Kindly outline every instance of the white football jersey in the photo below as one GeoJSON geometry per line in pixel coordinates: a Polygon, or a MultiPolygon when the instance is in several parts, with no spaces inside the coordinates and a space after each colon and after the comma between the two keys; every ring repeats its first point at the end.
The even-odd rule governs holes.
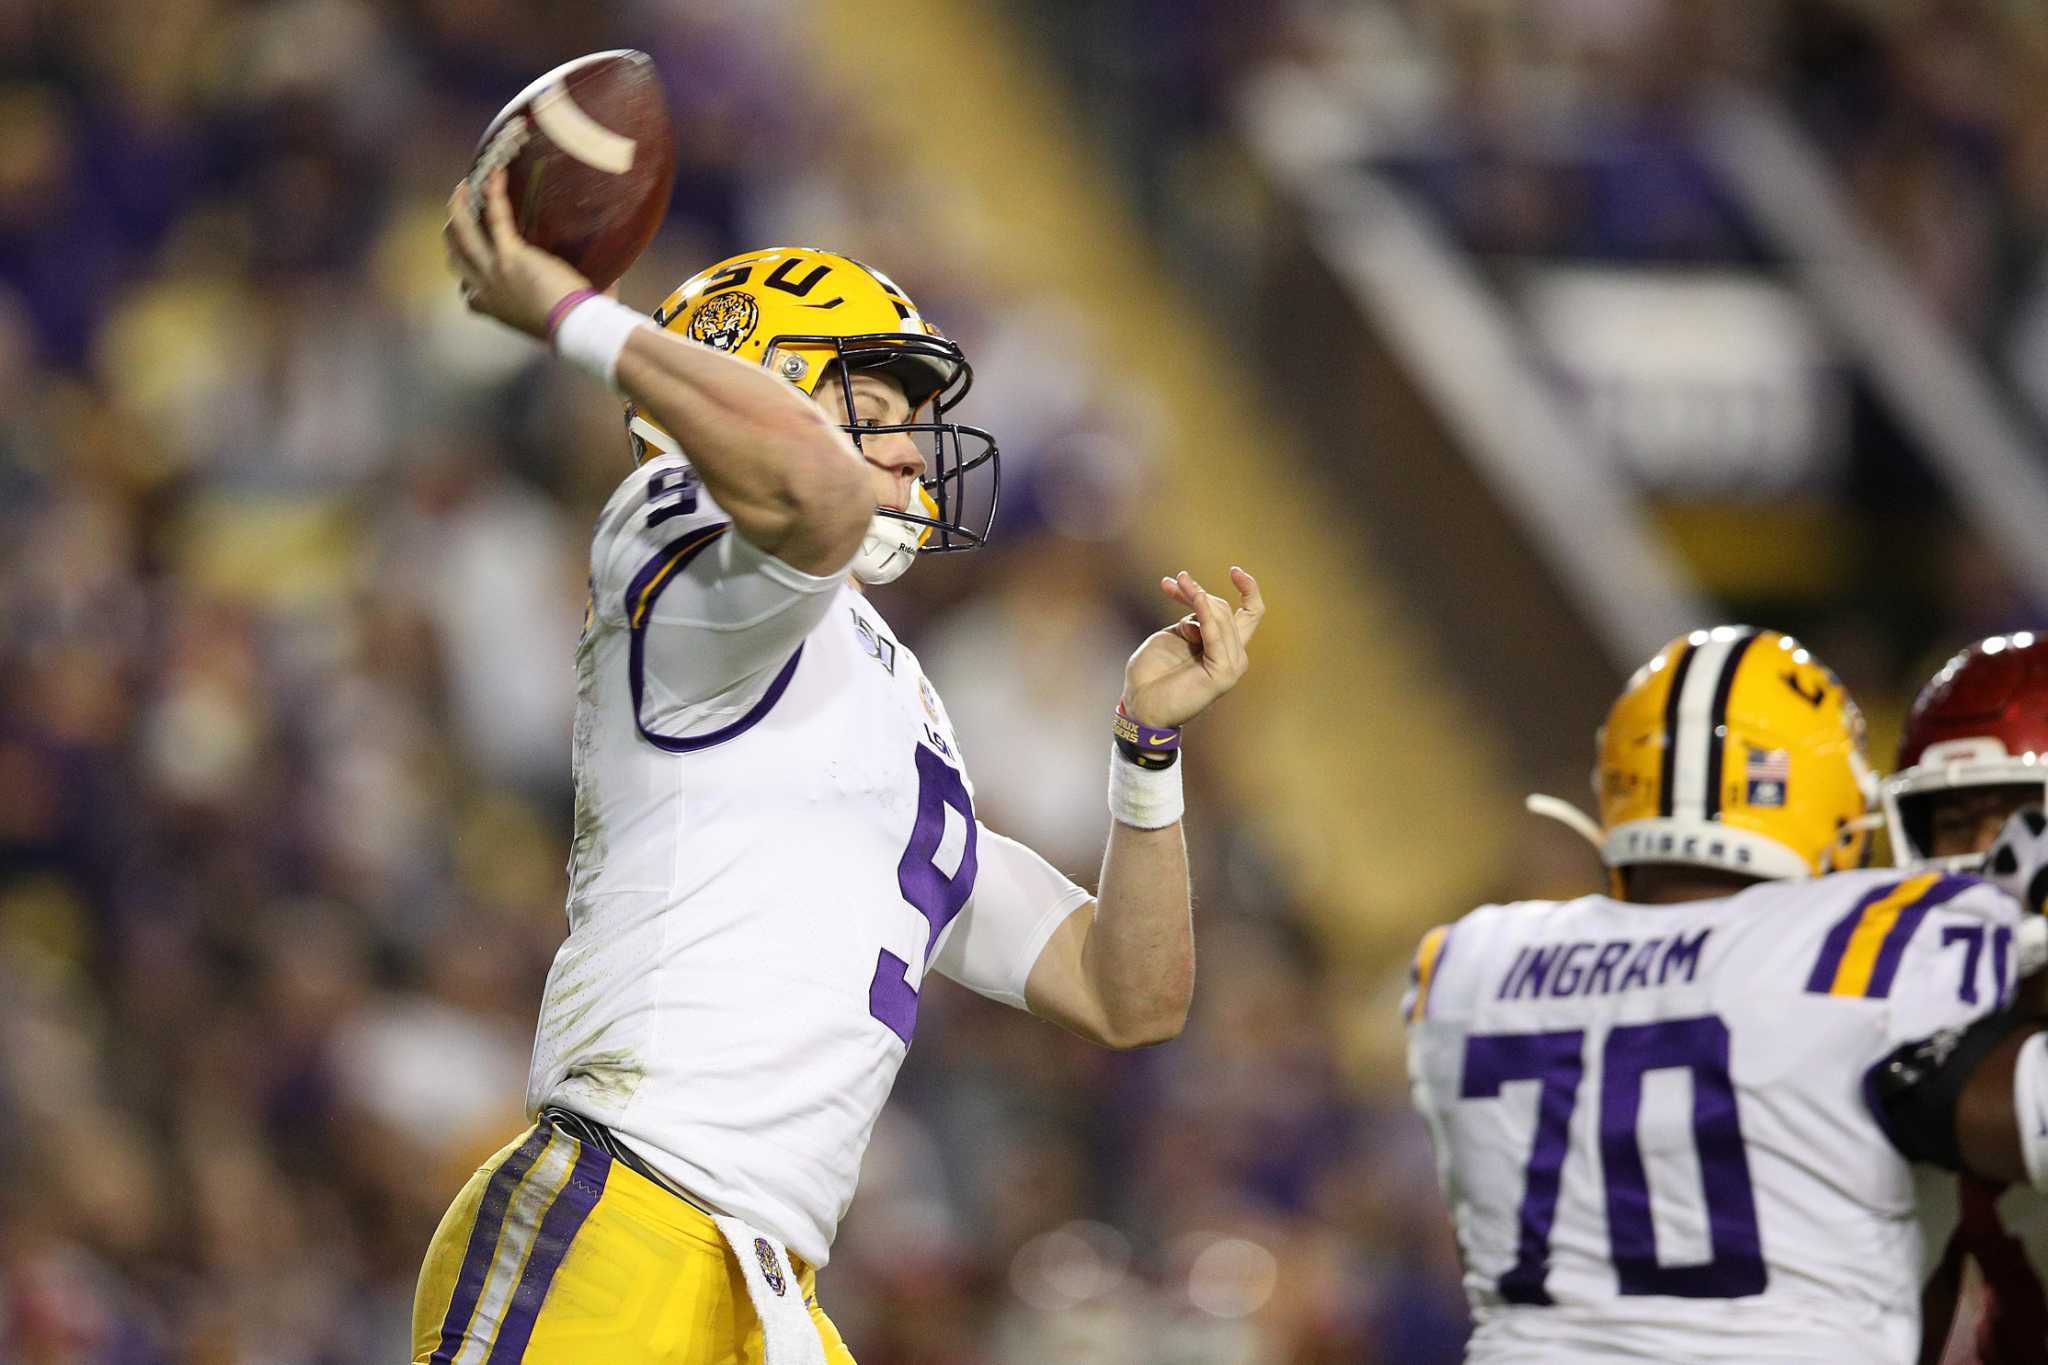
{"type": "Polygon", "coordinates": [[[568,934],[547,980],[527,1098],[530,1110],[554,1103],[608,1125],[654,1167],[713,1210],[745,1218],[820,1265],[853,1192],[864,1148],[915,1030],[918,989],[928,967],[1019,1008],[1029,971],[1051,933],[1088,895],[1026,849],[979,826],[958,745],[941,701],[912,653],[846,577],[805,575],[744,541],[677,458],[641,465],[609,500],[595,536],[574,737],[577,812],[569,867],[568,934]]]}
{"type": "Polygon", "coordinates": [[[1430,1126],[1475,1324],[1467,1359],[1474,1362],[1627,1360],[1905,1364],[1916,1359],[1925,1247],[1916,1213],[1917,1173],[1892,1149],[1863,1098],[1865,1073],[1895,1046],[1993,1011],[2013,990],[2015,902],[1975,878],[1880,871],[1756,885],[1724,899],[1665,905],[1628,904],[1605,897],[1484,907],[1424,938],[1407,1007],[1413,1097],[1430,1126]]]}

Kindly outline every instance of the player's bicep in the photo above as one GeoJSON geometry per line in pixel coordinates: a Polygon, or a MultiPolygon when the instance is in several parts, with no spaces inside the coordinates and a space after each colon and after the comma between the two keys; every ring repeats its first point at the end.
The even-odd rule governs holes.
{"type": "Polygon", "coordinates": [[[844,573],[817,575],[798,570],[748,540],[723,509],[708,499],[690,467],[675,456],[664,456],[641,467],[620,486],[602,514],[593,543],[591,574],[599,614],[610,624],[628,626],[656,623],[695,625],[711,629],[744,629],[804,597],[827,596],[844,580],[844,573]]]}
{"type": "Polygon", "coordinates": [[[1025,992],[1025,1006],[1034,1015],[1089,1040],[1100,1042],[1108,1035],[1109,1025],[1105,1006],[1086,969],[1085,952],[1097,909],[1093,901],[1086,901],[1063,920],[1045,944],[1029,971],[1025,992]]]}
{"type": "Polygon", "coordinates": [[[950,925],[931,963],[933,969],[983,995],[1072,1027],[1068,1020],[1083,1003],[1075,994],[1086,985],[1081,973],[1081,950],[1093,912],[1089,894],[1024,845],[979,826],[976,839],[978,866],[972,898],[950,925]],[[1047,1009],[1040,1009],[1042,995],[1048,990],[1047,1009]]]}
{"type": "Polygon", "coordinates": [[[746,540],[702,494],[687,466],[666,458],[639,470],[607,507],[593,551],[593,591],[597,611],[610,627],[628,632],[630,683],[638,726],[651,743],[689,745],[731,730],[771,704],[790,678],[798,648],[830,608],[841,580],[797,571],[746,540]]]}
{"type": "Polygon", "coordinates": [[[821,623],[836,598],[840,580],[810,576],[781,563],[724,526],[712,526],[682,539],[678,547],[649,559],[627,593],[632,681],[642,728],[666,732],[695,732],[715,723],[729,723],[787,683],[804,639],[821,623]]]}

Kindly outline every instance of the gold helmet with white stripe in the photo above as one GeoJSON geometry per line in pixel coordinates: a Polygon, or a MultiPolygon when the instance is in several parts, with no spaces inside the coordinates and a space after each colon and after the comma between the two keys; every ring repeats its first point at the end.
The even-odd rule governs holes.
{"type": "Polygon", "coordinates": [[[1692,865],[1761,878],[1800,877],[1861,866],[1867,857],[1870,823],[1866,816],[1875,780],[1865,755],[1865,727],[1861,712],[1834,674],[1794,639],[1775,631],[1720,625],[1675,639],[1635,673],[1611,708],[1596,742],[1595,795],[1602,857],[1611,869],[1653,863],[1692,865]]]}
{"type": "MultiPolygon", "coordinates": [[[[866,582],[888,582],[918,554],[972,549],[986,542],[993,525],[999,491],[1000,455],[989,432],[953,421],[951,415],[972,384],[972,369],[958,344],[946,338],[892,279],[860,261],[818,248],[777,247],[734,255],[680,284],[654,313],[654,322],[669,332],[762,366],[806,394],[817,397],[822,383],[846,414],[842,426],[858,451],[865,436],[904,431],[928,446],[925,473],[907,509],[881,508],[854,570],[866,582]],[[884,372],[901,384],[910,407],[909,419],[891,426],[864,425],[855,410],[851,377],[854,372],[884,372]]],[[[636,461],[658,451],[688,457],[653,416],[628,403],[627,425],[636,461]]]]}

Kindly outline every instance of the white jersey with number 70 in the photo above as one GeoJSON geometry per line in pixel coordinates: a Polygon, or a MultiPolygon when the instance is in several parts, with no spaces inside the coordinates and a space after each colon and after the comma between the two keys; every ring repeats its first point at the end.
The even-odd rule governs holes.
{"type": "Polygon", "coordinates": [[[1758,884],[1723,899],[1646,906],[1600,897],[1486,906],[1424,938],[1405,1005],[1413,1098],[1427,1121],[1456,1231],[1474,1325],[1468,1361],[1688,1361],[1910,1364],[1918,1353],[1920,1290],[1928,1253],[1916,1204],[1917,1174],[1891,1147],[1864,1099],[1864,1074],[1896,1045],[1996,1010],[2014,989],[2016,903],[1973,877],[1884,871],[1758,884]]]}

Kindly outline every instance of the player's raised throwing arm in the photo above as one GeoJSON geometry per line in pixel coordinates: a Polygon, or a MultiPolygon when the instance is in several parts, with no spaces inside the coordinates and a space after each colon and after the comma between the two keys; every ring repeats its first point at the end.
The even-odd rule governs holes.
{"type": "Polygon", "coordinates": [[[798,570],[821,575],[843,571],[858,549],[875,509],[867,475],[847,437],[804,394],[757,365],[665,333],[634,312],[594,294],[588,281],[567,263],[519,238],[500,171],[488,183],[482,224],[475,217],[466,183],[453,192],[444,239],[470,308],[545,342],[615,385],[647,410],[677,439],[707,491],[748,541],[798,570]]]}
{"type": "Polygon", "coordinates": [[[1098,1043],[1133,1048],[1172,1039],[1184,1026],[1193,994],[1194,946],[1178,761],[1179,728],[1235,685],[1249,667],[1246,647],[1266,610],[1259,586],[1249,573],[1234,567],[1230,574],[1241,601],[1235,609],[1184,573],[1160,580],[1166,595],[1190,608],[1190,614],[1148,638],[1128,661],[1109,780],[1112,822],[1095,906],[1072,915],[1049,940],[1027,978],[1026,999],[1032,1011],[1098,1043]]]}

